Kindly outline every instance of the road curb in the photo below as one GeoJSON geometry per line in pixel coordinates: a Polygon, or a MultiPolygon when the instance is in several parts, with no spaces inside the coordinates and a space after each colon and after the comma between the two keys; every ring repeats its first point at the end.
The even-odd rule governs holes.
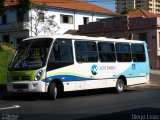
{"type": "Polygon", "coordinates": [[[158,87],[160,87],[160,85],[158,84],[149,84],[149,86],[158,87]]]}
{"type": "Polygon", "coordinates": [[[135,85],[127,87],[126,90],[138,90],[151,89],[160,89],[160,85],[156,84],[148,83],[150,84],[137,85],[133,86],[135,85]]]}

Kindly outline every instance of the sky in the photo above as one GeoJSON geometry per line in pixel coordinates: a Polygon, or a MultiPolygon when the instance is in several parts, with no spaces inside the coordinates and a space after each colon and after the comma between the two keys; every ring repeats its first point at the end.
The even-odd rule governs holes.
{"type": "Polygon", "coordinates": [[[115,0],[80,0],[83,1],[87,1],[93,4],[95,4],[102,7],[115,12],[115,0]]]}

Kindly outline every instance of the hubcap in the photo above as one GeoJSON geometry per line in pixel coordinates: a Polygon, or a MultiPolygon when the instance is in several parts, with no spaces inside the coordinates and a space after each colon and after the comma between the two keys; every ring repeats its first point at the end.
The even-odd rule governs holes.
{"type": "Polygon", "coordinates": [[[118,85],[118,89],[119,91],[123,91],[123,84],[121,83],[119,84],[118,85]]]}
{"type": "Polygon", "coordinates": [[[55,87],[55,98],[57,95],[57,87],[55,87]]]}

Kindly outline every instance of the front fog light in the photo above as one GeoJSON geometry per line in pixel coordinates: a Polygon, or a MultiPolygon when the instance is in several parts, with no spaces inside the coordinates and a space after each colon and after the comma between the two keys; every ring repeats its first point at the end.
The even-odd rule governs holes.
{"type": "Polygon", "coordinates": [[[35,80],[37,81],[41,79],[44,73],[43,69],[42,71],[41,69],[40,72],[39,70],[35,76],[35,80]]]}

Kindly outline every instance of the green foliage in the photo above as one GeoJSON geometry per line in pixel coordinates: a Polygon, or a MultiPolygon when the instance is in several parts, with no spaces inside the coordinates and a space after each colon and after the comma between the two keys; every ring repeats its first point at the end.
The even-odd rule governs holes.
{"type": "Polygon", "coordinates": [[[19,3],[16,7],[18,11],[19,12],[23,14],[27,13],[31,8],[32,6],[32,4],[30,0],[19,0],[19,3]]]}
{"type": "MultiPolygon", "coordinates": [[[[31,9],[32,5],[31,1],[29,0],[19,0],[19,1],[18,5],[15,6],[18,12],[22,13],[20,14],[25,14],[26,13],[31,9]]],[[[4,5],[4,1],[6,0],[0,0],[0,15],[3,15],[6,10],[6,7],[4,5]]]]}
{"type": "Polygon", "coordinates": [[[4,1],[6,0],[0,0],[0,15],[3,15],[5,11],[4,1]]]}
{"type": "Polygon", "coordinates": [[[125,9],[120,13],[123,15],[130,13],[130,12],[134,11],[134,9],[128,8],[129,9],[125,9]]]}
{"type": "Polygon", "coordinates": [[[0,45],[0,85],[2,85],[6,84],[7,74],[7,70],[11,59],[13,55],[14,51],[13,52],[14,49],[5,45],[4,47],[4,45],[0,45]]]}

